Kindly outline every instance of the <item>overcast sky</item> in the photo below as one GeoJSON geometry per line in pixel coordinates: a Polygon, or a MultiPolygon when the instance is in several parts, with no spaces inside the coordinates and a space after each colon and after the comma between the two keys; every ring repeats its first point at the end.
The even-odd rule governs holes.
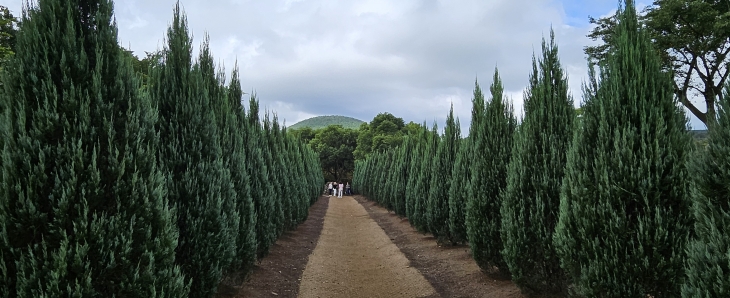
{"type": "MultiPolygon", "coordinates": [[[[389,112],[408,121],[438,121],[441,128],[452,102],[465,134],[470,122],[471,101],[475,78],[487,94],[495,67],[499,68],[506,92],[513,102],[517,113],[521,115],[523,92],[528,81],[533,52],[539,54],[542,37],[549,38],[550,27],[555,30],[561,61],[569,76],[569,81],[576,107],[582,100],[581,84],[588,74],[583,47],[590,44],[588,16],[600,17],[611,14],[619,4],[617,0],[377,0],[351,1],[321,0],[181,0],[197,48],[206,33],[210,35],[211,49],[216,60],[225,66],[228,74],[237,60],[244,90],[256,92],[263,108],[276,113],[289,125],[317,115],[342,115],[368,121],[381,112],[389,112]]],[[[140,56],[163,47],[166,29],[171,20],[175,0],[117,0],[115,6],[120,43],[140,56]]],[[[21,0],[8,0],[8,6],[16,16],[20,15],[21,0]]],[[[699,121],[692,119],[692,127],[700,127],[699,121]]],[[[651,1],[636,1],[641,6],[651,1]]]]}

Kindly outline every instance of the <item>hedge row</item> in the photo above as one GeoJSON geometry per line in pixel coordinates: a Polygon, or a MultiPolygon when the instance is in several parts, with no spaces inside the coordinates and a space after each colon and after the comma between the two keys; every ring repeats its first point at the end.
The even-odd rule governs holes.
{"type": "Polygon", "coordinates": [[[25,12],[17,38],[17,54],[6,64],[0,97],[0,126],[3,140],[0,185],[0,297],[209,297],[214,295],[224,273],[245,274],[285,230],[293,228],[307,217],[308,207],[316,200],[324,183],[318,157],[310,148],[285,132],[275,117],[265,116],[261,122],[255,97],[251,95],[248,112],[241,103],[243,95],[236,69],[229,80],[215,66],[206,41],[202,44],[199,57],[194,60],[186,20],[177,7],[167,34],[167,43],[150,70],[148,82],[143,86],[131,63],[120,51],[111,1],[42,0],[25,12]]]}
{"type": "Polygon", "coordinates": [[[504,100],[499,75],[495,72],[490,99],[485,101],[478,83],[475,88],[469,137],[460,140],[450,111],[444,136],[434,128],[409,137],[400,148],[373,154],[357,163],[353,185],[355,190],[406,217],[420,231],[433,233],[440,241],[461,242],[465,231],[474,258],[483,271],[507,273],[526,293],[594,297],[724,297],[730,292],[730,187],[730,122],[727,115],[729,86],[721,103],[717,123],[710,124],[710,138],[707,148],[695,148],[686,126],[686,117],[672,92],[672,76],[664,71],[646,34],[639,25],[633,1],[628,1],[619,11],[619,24],[606,62],[591,68],[590,77],[584,88],[583,116],[576,117],[565,74],[558,60],[558,50],[552,35],[549,44],[543,41],[541,59],[533,59],[533,68],[525,98],[525,117],[517,126],[511,107],[504,100]]]}

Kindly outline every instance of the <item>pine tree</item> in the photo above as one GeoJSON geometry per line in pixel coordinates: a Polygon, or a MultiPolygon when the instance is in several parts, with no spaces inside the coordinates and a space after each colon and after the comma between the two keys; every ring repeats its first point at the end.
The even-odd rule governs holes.
{"type": "Polygon", "coordinates": [[[510,102],[505,101],[501,79],[496,68],[491,87],[490,85],[491,98],[480,121],[480,126],[475,128],[476,134],[479,141],[479,156],[474,156],[474,161],[480,161],[472,166],[472,185],[474,189],[467,204],[467,225],[470,231],[469,241],[472,246],[472,254],[480,267],[484,270],[490,270],[494,266],[503,274],[507,274],[509,270],[502,255],[503,246],[501,236],[501,215],[500,210],[503,196],[507,183],[507,168],[511,155],[513,134],[516,126],[516,122],[510,102]]]}
{"type": "Polygon", "coordinates": [[[192,65],[192,48],[185,17],[180,13],[179,4],[175,8],[173,21],[168,30],[166,47],[163,51],[163,63],[153,68],[150,77],[150,88],[152,97],[159,108],[159,126],[161,145],[159,157],[169,174],[168,185],[171,202],[178,208],[177,224],[180,231],[179,245],[176,251],[176,260],[191,283],[190,296],[207,297],[213,295],[222,277],[223,270],[229,267],[235,254],[237,228],[239,223],[237,210],[233,208],[229,198],[235,193],[230,178],[230,174],[224,166],[219,132],[210,97],[206,89],[206,82],[200,64],[192,65]]]}
{"type": "Polygon", "coordinates": [[[461,138],[459,121],[453,117],[453,104],[446,119],[446,125],[444,134],[439,143],[433,162],[428,201],[427,205],[428,209],[428,219],[430,232],[436,237],[443,241],[448,240],[454,243],[454,239],[451,237],[449,227],[449,192],[452,180],[453,167],[457,152],[459,151],[459,143],[461,138]]]}
{"type": "Polygon", "coordinates": [[[148,98],[139,92],[140,86],[128,60],[122,57],[118,46],[116,24],[112,21],[113,9],[111,1],[42,0],[25,12],[17,40],[17,53],[7,65],[0,101],[5,109],[0,121],[0,135],[6,142],[2,149],[0,198],[0,297],[105,297],[113,295],[133,297],[180,297],[188,294],[180,269],[175,266],[175,249],[178,240],[174,210],[168,206],[164,177],[157,165],[155,151],[159,143],[154,127],[157,115],[148,98]]]}
{"type": "Polygon", "coordinates": [[[723,99],[719,101],[718,120],[714,125],[710,127],[707,148],[697,149],[695,160],[690,165],[690,177],[694,178],[692,214],[695,221],[694,227],[695,235],[687,245],[687,255],[686,272],[687,278],[682,286],[682,297],[722,297],[730,293],[730,234],[727,229],[730,225],[730,171],[730,117],[730,84],[726,84],[723,99]]]}
{"type": "Polygon", "coordinates": [[[520,127],[515,134],[511,158],[508,166],[507,186],[500,211],[502,216],[502,225],[503,257],[516,284],[523,290],[547,293],[562,293],[567,289],[565,275],[561,268],[552,240],[558,218],[561,182],[563,177],[567,151],[572,134],[574,115],[573,101],[569,95],[567,79],[560,65],[557,46],[554,42],[554,34],[551,29],[549,45],[543,39],[542,48],[542,57],[538,64],[533,57],[533,70],[528,88],[525,94],[525,116],[520,127]]]}
{"type": "Polygon", "coordinates": [[[593,72],[585,92],[587,100],[583,108],[582,128],[577,133],[570,149],[562,193],[560,219],[555,239],[563,267],[573,279],[578,293],[587,296],[616,297],[678,297],[684,274],[683,267],[685,248],[691,225],[688,194],[689,181],[685,161],[689,153],[690,137],[686,131],[685,116],[672,94],[672,79],[662,68],[648,37],[638,23],[633,1],[628,0],[624,9],[620,9],[614,49],[600,69],[599,81],[593,72]]]}

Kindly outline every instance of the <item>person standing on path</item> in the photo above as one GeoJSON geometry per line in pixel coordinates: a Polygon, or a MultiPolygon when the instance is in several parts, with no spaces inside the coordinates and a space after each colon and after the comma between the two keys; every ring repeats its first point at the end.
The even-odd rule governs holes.
{"type": "Polygon", "coordinates": [[[342,198],[343,195],[344,185],[340,182],[338,186],[338,198],[342,198]]]}
{"type": "Polygon", "coordinates": [[[332,195],[333,191],[333,183],[331,182],[330,181],[328,187],[329,191],[328,196],[329,197],[332,195]]]}
{"type": "Polygon", "coordinates": [[[346,191],[346,193],[345,191],[346,195],[349,195],[347,196],[351,195],[351,188],[349,182],[347,182],[345,187],[346,191]]]}

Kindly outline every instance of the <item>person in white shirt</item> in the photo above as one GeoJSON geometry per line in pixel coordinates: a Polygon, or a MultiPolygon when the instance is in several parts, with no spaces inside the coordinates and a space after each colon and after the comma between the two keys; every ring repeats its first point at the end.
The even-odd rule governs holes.
{"type": "Polygon", "coordinates": [[[344,185],[340,182],[338,186],[338,198],[342,198],[343,195],[344,185]]]}
{"type": "Polygon", "coordinates": [[[329,198],[333,193],[333,184],[331,181],[328,186],[329,191],[328,196],[329,198]]]}

